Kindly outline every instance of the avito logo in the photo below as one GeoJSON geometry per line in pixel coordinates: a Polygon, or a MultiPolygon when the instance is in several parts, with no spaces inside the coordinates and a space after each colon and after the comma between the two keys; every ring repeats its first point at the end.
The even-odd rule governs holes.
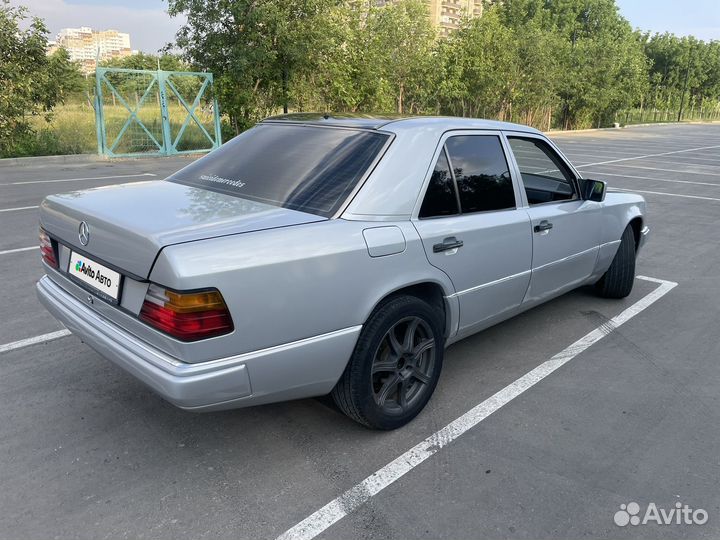
{"type": "Polygon", "coordinates": [[[702,525],[708,521],[708,514],[706,510],[702,509],[694,509],[686,504],[684,505],[680,502],[675,503],[675,507],[668,510],[659,507],[653,502],[649,503],[644,513],[641,517],[641,508],[639,504],[635,502],[620,505],[620,510],[615,513],[614,518],[615,524],[622,527],[629,524],[634,526],[652,523],[660,525],[689,525],[693,524],[702,525]]]}
{"type": "Polygon", "coordinates": [[[82,260],[78,260],[75,267],[76,271],[84,274],[91,278],[95,278],[95,272],[89,264],[87,266],[82,260]]]}
{"type": "Polygon", "coordinates": [[[112,281],[110,277],[106,275],[103,275],[100,269],[96,270],[89,264],[84,263],[81,259],[76,262],[75,268],[76,272],[81,273],[103,285],[108,288],[112,288],[112,281]]]}

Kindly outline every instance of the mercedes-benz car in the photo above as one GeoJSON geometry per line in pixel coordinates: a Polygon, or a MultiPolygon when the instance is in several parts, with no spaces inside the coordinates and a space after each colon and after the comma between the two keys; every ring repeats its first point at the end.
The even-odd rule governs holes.
{"type": "Polygon", "coordinates": [[[408,422],[424,408],[438,383],[445,350],[450,344],[578,287],[593,284],[603,297],[625,298],[633,287],[636,256],[648,234],[643,197],[625,192],[607,192],[605,182],[583,178],[547,136],[527,126],[484,120],[439,117],[391,118],[298,114],[269,118],[165,179],[97,188],[46,197],[40,208],[40,244],[46,275],[36,284],[40,300],[67,328],[102,355],[128,371],[173,404],[190,411],[211,411],[330,394],[340,411],[371,428],[394,429],[408,422]]]}

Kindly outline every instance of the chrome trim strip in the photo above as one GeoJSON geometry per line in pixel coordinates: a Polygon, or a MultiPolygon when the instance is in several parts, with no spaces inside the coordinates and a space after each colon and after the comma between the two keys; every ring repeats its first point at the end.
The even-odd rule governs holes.
{"type": "Polygon", "coordinates": [[[598,250],[600,246],[596,246],[582,251],[560,259],[553,261],[537,267],[533,268],[533,271],[544,269],[551,266],[568,261],[586,254],[590,252],[598,250]]]}
{"type": "Polygon", "coordinates": [[[543,269],[559,263],[567,261],[583,255],[608,245],[620,244],[620,240],[607,242],[580,252],[534,268],[530,270],[525,271],[508,276],[489,282],[457,292],[451,295],[446,296],[448,299],[457,297],[508,281],[520,277],[524,276],[534,271],[543,269]]]}
{"type": "Polygon", "coordinates": [[[531,270],[525,271],[508,276],[489,282],[461,291],[455,293],[446,297],[447,298],[451,298],[458,297],[465,294],[473,292],[495,285],[512,280],[513,279],[524,276],[531,273],[531,270]]]}

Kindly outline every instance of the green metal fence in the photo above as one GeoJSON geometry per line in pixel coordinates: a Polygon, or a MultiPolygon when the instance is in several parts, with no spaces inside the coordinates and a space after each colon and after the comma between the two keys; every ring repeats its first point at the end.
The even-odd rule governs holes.
{"type": "Polygon", "coordinates": [[[95,106],[98,153],[110,157],[150,155],[162,156],[209,151],[221,145],[220,123],[217,101],[213,92],[213,78],[212,73],[138,70],[115,68],[96,68],[95,106]]]}

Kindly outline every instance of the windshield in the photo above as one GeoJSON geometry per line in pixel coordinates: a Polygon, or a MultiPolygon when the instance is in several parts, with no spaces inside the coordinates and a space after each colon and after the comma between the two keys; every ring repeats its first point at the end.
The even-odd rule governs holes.
{"type": "Polygon", "coordinates": [[[169,181],[328,217],[334,214],[363,176],[386,143],[389,135],[371,131],[298,125],[260,124],[229,141],[217,150],[170,176],[169,181]]]}

